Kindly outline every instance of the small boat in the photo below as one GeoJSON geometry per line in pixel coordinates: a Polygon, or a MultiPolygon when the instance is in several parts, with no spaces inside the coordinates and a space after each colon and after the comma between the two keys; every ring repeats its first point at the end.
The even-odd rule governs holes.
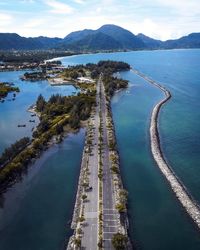
{"type": "Polygon", "coordinates": [[[35,120],[29,120],[29,122],[35,122],[35,120]]]}
{"type": "Polygon", "coordinates": [[[26,127],[26,124],[22,124],[20,125],[19,123],[18,127],[26,127]]]}
{"type": "Polygon", "coordinates": [[[36,115],[37,114],[32,114],[31,117],[35,117],[36,115]]]}

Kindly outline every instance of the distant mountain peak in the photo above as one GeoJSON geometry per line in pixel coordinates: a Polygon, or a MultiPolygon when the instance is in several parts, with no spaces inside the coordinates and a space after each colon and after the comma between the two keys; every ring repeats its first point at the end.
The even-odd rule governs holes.
{"type": "Polygon", "coordinates": [[[0,33],[0,50],[9,50],[13,49],[18,50],[51,49],[56,49],[73,50],[78,52],[83,51],[93,52],[93,51],[116,50],[128,50],[151,49],[160,49],[183,48],[200,48],[200,33],[192,33],[186,36],[182,37],[178,39],[170,40],[164,42],[159,40],[157,40],[140,33],[137,36],[128,30],[114,24],[105,24],[96,30],[88,29],[81,30],[73,32],[67,35],[64,39],[58,38],[50,38],[43,36],[26,38],[19,35],[15,33],[0,33]]]}

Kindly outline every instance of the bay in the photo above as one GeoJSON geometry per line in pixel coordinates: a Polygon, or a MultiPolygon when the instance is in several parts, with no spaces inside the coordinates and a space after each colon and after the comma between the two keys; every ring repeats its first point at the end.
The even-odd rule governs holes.
{"type": "MultiPolygon", "coordinates": [[[[177,200],[152,158],[149,141],[149,127],[151,111],[156,103],[163,97],[160,91],[147,83],[142,79],[130,72],[121,73],[122,77],[129,80],[129,88],[116,94],[112,100],[112,107],[118,145],[121,161],[121,170],[124,184],[129,193],[129,210],[130,234],[138,249],[152,250],[183,249],[200,249],[200,237],[199,232],[177,200]]],[[[167,87],[172,92],[172,99],[162,108],[159,120],[159,127],[162,146],[166,159],[194,197],[200,202],[199,146],[200,140],[200,121],[199,116],[200,112],[198,99],[200,84],[200,74],[199,70],[200,58],[200,50],[172,50],[168,51],[144,51],[120,53],[85,55],[62,58],[64,65],[73,65],[83,63],[96,62],[107,59],[112,60],[121,60],[127,62],[140,71],[167,87]]],[[[0,227],[5,233],[0,240],[3,244],[5,250],[12,250],[14,245],[11,240],[22,250],[28,249],[28,242],[34,245],[32,249],[62,249],[64,242],[64,238],[70,236],[70,231],[65,222],[70,218],[73,207],[73,202],[80,165],[81,151],[83,147],[83,132],[79,135],[73,136],[76,145],[71,153],[63,145],[57,146],[57,148],[47,161],[39,160],[36,172],[31,178],[25,177],[20,185],[22,189],[14,188],[4,196],[4,212],[9,210],[8,215],[3,215],[4,220],[0,220],[0,227]],[[25,241],[23,244],[23,234],[26,230],[25,241]],[[62,190],[55,188],[57,185],[62,186],[62,190]],[[39,179],[39,186],[34,184],[39,179]],[[53,219],[56,213],[57,222],[53,219]],[[64,199],[64,195],[65,203],[59,201],[64,199]],[[37,203],[38,210],[34,207],[37,203]],[[57,201],[60,207],[58,211],[57,201]],[[30,215],[33,215],[34,223],[30,215]],[[52,196],[46,197],[53,192],[52,196]],[[50,212],[46,211],[51,207],[50,212]],[[34,211],[38,211],[37,216],[34,211]]],[[[73,145],[73,139],[68,143],[73,145]]],[[[9,79],[14,79],[11,74],[9,79]]]]}

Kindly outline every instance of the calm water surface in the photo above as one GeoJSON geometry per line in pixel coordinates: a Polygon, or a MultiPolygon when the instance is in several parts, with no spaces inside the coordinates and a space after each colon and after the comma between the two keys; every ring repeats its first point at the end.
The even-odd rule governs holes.
{"type": "MultiPolygon", "coordinates": [[[[200,249],[200,235],[180,205],[152,159],[149,142],[149,130],[150,114],[154,106],[162,97],[160,92],[154,87],[147,84],[140,78],[129,72],[121,75],[130,81],[131,85],[128,93],[124,91],[114,97],[112,103],[113,113],[121,161],[122,172],[125,185],[129,192],[129,208],[131,228],[131,234],[138,244],[138,248],[145,249],[200,249]]],[[[62,59],[66,65],[80,63],[97,62],[104,59],[117,60],[121,60],[127,62],[132,66],[166,86],[172,92],[172,98],[161,111],[160,122],[161,142],[166,157],[175,171],[183,181],[194,197],[200,202],[200,167],[199,163],[200,149],[200,107],[199,103],[200,83],[200,50],[173,50],[169,51],[149,51],[122,53],[101,54],[78,56],[62,59]]]]}
{"type": "Polygon", "coordinates": [[[14,186],[5,194],[4,199],[1,196],[0,223],[0,250],[49,250],[64,249],[64,240],[70,236],[71,232],[69,223],[72,217],[74,201],[80,166],[80,161],[82,153],[84,140],[84,131],[82,130],[76,135],[71,135],[60,144],[54,146],[43,154],[41,158],[31,167],[21,183],[14,186]]]}
{"type": "MultiPolygon", "coordinates": [[[[129,192],[129,210],[132,239],[137,243],[137,248],[147,250],[189,249],[194,250],[200,249],[200,234],[182,208],[152,159],[149,142],[149,129],[150,115],[154,105],[163,97],[161,92],[131,72],[126,72],[121,75],[130,81],[128,91],[122,91],[115,96],[112,101],[112,106],[118,144],[121,160],[121,166],[124,183],[129,192]]],[[[21,183],[11,189],[4,197],[4,206],[0,211],[0,249],[5,250],[19,249],[24,250],[40,249],[45,250],[62,249],[64,242],[64,235],[69,236],[70,232],[65,223],[70,219],[73,206],[73,198],[75,194],[84,135],[82,130],[78,135],[72,136],[60,145],[53,148],[44,154],[42,159],[38,161],[21,183]]],[[[200,176],[199,172],[200,138],[200,109],[199,105],[200,81],[200,50],[173,50],[169,51],[148,51],[121,53],[86,55],[67,57],[62,60],[65,65],[71,65],[92,62],[97,62],[105,59],[126,61],[139,70],[166,86],[172,92],[172,98],[162,110],[160,118],[160,129],[162,146],[166,157],[175,171],[184,182],[195,198],[200,202],[200,176]]],[[[35,84],[28,85],[18,80],[18,76],[21,72],[0,73],[2,82],[5,74],[5,81],[14,81],[23,87],[25,92],[21,92],[14,102],[5,102],[3,107],[0,103],[0,121],[10,119],[14,122],[23,120],[16,118],[5,118],[12,109],[19,115],[23,107],[23,117],[29,105],[34,102],[40,92],[48,97],[51,91],[46,83],[39,82],[35,84]],[[19,106],[21,110],[17,108],[17,101],[22,102],[19,106]]],[[[6,121],[4,131],[0,128],[1,147],[5,147],[10,141],[6,142],[10,132],[6,127],[6,121]]],[[[12,127],[13,133],[10,138],[16,133],[16,127],[12,127]]],[[[75,91],[72,88],[69,92],[75,91]]]]}
{"type": "Polygon", "coordinates": [[[18,139],[19,139],[25,136],[31,136],[32,132],[32,128],[38,124],[38,117],[31,117],[31,113],[27,112],[27,110],[31,105],[35,103],[40,93],[47,99],[53,94],[58,93],[64,95],[69,95],[77,91],[74,87],[69,85],[63,86],[50,86],[47,81],[35,81],[37,82],[21,81],[20,77],[25,72],[21,71],[15,71],[13,72],[0,72],[0,81],[11,82],[20,88],[20,93],[17,94],[15,101],[10,101],[13,97],[13,93],[9,94],[4,103],[0,103],[0,153],[7,147],[18,139]],[[17,125],[20,124],[26,124],[26,128],[18,128],[17,125]],[[35,123],[30,123],[29,120],[35,120],[35,123]]]}

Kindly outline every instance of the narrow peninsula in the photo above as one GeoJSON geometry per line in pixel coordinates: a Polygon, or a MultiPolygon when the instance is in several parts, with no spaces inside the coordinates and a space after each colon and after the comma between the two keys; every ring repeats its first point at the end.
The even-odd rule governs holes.
{"type": "Polygon", "coordinates": [[[84,150],[83,154],[76,201],[72,223],[72,229],[74,229],[74,233],[69,242],[67,250],[80,248],[89,249],[132,249],[128,234],[127,201],[127,192],[123,187],[120,174],[119,157],[117,150],[114,128],[110,106],[110,100],[116,90],[127,87],[128,81],[113,77],[114,73],[124,70],[129,70],[131,66],[122,62],[103,61],[98,63],[97,70],[93,70],[92,73],[95,77],[96,81],[96,105],[93,109],[88,123],[84,150]]]}

